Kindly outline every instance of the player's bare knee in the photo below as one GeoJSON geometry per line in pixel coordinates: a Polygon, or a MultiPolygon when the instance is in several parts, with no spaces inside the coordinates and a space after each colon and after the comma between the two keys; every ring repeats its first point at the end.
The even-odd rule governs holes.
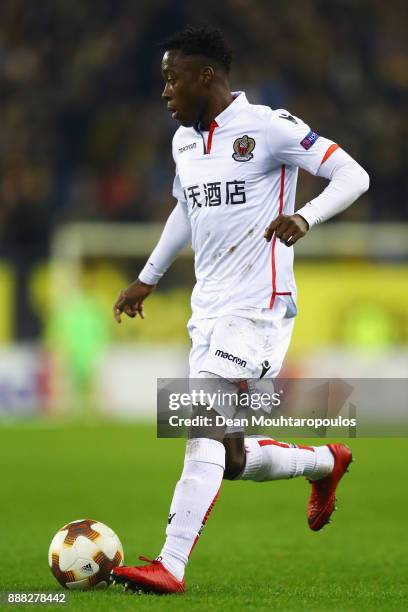
{"type": "Polygon", "coordinates": [[[245,453],[241,454],[235,453],[229,453],[227,448],[225,468],[224,475],[224,479],[233,480],[241,474],[245,467],[245,453]]]}
{"type": "Polygon", "coordinates": [[[243,433],[236,433],[224,438],[223,442],[226,454],[225,457],[225,466],[224,479],[232,480],[236,478],[241,474],[245,467],[246,457],[246,452],[245,450],[243,433]]]}

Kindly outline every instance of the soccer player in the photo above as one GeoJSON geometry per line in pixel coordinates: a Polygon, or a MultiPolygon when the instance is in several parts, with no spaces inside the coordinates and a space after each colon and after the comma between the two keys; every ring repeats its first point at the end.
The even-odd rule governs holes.
{"type": "MultiPolygon", "coordinates": [[[[190,377],[216,381],[220,388],[230,391],[235,381],[277,377],[289,344],[296,312],[296,289],[293,274],[293,245],[316,225],[344,210],[369,188],[369,177],[363,168],[335,143],[316,133],[300,119],[285,110],[250,104],[243,92],[231,92],[228,79],[232,56],[221,32],[217,29],[187,27],[163,44],[162,72],[165,84],[162,96],[173,118],[181,124],[173,137],[173,153],[176,169],[173,191],[177,204],[169,217],[159,241],[137,280],[120,294],[114,306],[114,316],[119,323],[123,312],[130,317],[143,316],[143,303],[183,247],[191,241],[195,255],[196,284],[192,296],[192,316],[187,326],[192,342],[190,357],[190,377]],[[294,212],[298,167],[330,181],[320,195],[294,212]]],[[[176,486],[170,509],[165,543],[158,557],[144,566],[114,568],[111,579],[141,592],[176,593],[185,591],[184,571],[191,552],[215,502],[223,479],[265,481],[305,476],[312,484],[307,516],[310,529],[317,531],[327,524],[334,509],[336,488],[351,460],[351,451],[341,443],[307,448],[279,442],[267,437],[246,437],[242,431],[231,436],[225,427],[209,428],[205,433],[191,429],[182,474],[176,486]]],[[[222,406],[205,414],[224,414],[222,406]]]]}

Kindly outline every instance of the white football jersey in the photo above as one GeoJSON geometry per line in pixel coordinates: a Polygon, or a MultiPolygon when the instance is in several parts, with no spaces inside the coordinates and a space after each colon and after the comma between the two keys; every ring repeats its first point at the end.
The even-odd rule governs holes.
{"type": "Polygon", "coordinates": [[[321,163],[338,147],[333,142],[315,133],[301,120],[282,109],[274,110],[266,106],[249,104],[244,92],[236,92],[234,101],[217,117],[205,135],[196,127],[179,127],[173,138],[173,155],[176,166],[173,195],[186,209],[192,228],[192,245],[195,255],[196,284],[192,296],[193,317],[208,318],[255,309],[273,308],[276,296],[285,296],[291,306],[288,316],[296,314],[296,288],[293,272],[293,247],[287,247],[274,237],[268,244],[263,236],[266,227],[281,213],[290,215],[294,213],[297,176],[299,166],[316,175],[321,163]]]}

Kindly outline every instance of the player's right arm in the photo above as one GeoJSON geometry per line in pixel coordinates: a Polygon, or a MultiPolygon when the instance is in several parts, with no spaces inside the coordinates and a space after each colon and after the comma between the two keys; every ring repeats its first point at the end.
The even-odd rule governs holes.
{"type": "Polygon", "coordinates": [[[178,201],[167,221],[158,243],[146,263],[138,278],[125,289],[121,291],[113,307],[115,320],[120,324],[122,312],[133,318],[138,314],[144,319],[143,301],[151,294],[156,285],[180,252],[191,240],[191,228],[187,212],[187,205],[180,184],[179,178],[176,173],[173,188],[173,194],[178,201]]]}

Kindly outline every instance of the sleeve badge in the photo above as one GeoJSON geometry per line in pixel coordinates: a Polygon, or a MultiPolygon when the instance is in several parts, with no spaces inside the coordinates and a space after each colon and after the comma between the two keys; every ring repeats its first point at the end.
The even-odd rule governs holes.
{"type": "Polygon", "coordinates": [[[300,144],[305,150],[309,150],[313,145],[319,137],[319,135],[311,130],[303,139],[300,143],[300,144]]]}

